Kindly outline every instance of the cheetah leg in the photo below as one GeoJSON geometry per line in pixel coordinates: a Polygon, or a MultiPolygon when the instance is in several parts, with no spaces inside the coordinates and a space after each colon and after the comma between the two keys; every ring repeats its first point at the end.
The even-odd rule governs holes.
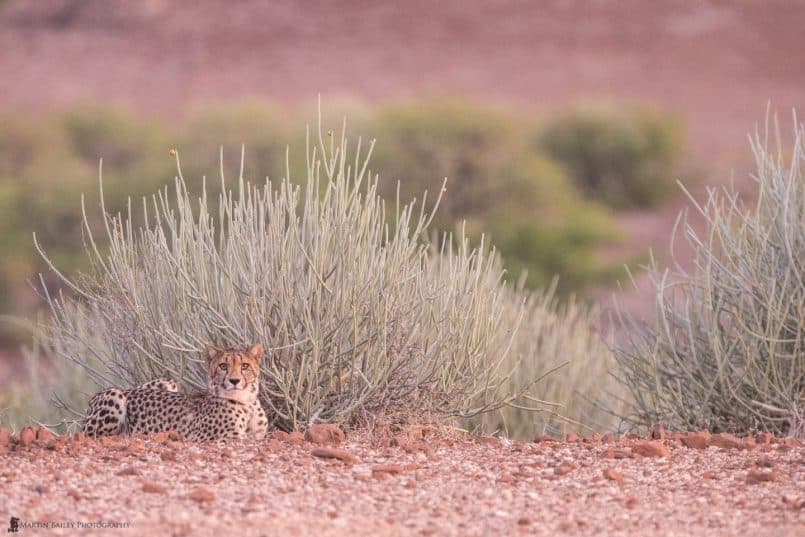
{"type": "Polygon", "coordinates": [[[126,397],[123,390],[115,388],[100,392],[91,398],[85,419],[82,425],[82,432],[86,435],[92,437],[121,434],[125,429],[126,405],[126,397]]]}
{"type": "Polygon", "coordinates": [[[248,424],[248,428],[247,432],[249,437],[253,439],[260,440],[264,439],[267,433],[267,417],[259,400],[254,402],[251,416],[248,424]]]}
{"type": "Polygon", "coordinates": [[[179,391],[178,385],[172,379],[166,378],[158,378],[153,380],[136,387],[135,389],[155,389],[162,390],[170,392],[178,393],[179,391]]]}

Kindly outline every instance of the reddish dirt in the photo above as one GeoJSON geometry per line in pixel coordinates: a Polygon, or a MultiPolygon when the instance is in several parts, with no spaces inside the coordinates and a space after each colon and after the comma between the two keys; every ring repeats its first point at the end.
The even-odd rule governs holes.
{"type": "Polygon", "coordinates": [[[336,447],[311,444],[298,435],[279,434],[262,442],[207,444],[188,444],[165,433],[152,438],[112,438],[97,442],[86,439],[49,438],[28,429],[8,441],[0,431],[0,516],[20,518],[20,523],[85,522],[129,523],[131,528],[112,531],[78,529],[50,530],[53,534],[176,535],[213,535],[234,530],[240,535],[610,535],[795,536],[805,531],[805,445],[762,435],[748,441],[724,435],[691,435],[703,449],[683,446],[684,434],[655,440],[598,438],[571,441],[511,442],[494,438],[398,437],[392,442],[357,436],[336,447]]]}

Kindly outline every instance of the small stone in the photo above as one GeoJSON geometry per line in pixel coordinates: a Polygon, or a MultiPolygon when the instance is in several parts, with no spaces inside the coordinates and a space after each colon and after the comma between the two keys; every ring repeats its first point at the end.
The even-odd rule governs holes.
{"type": "Polygon", "coordinates": [[[372,475],[382,474],[393,475],[397,475],[401,474],[405,469],[401,466],[396,464],[385,464],[372,467],[372,475]]]}
{"type": "Polygon", "coordinates": [[[762,456],[755,461],[756,466],[761,467],[768,468],[772,468],[775,466],[775,462],[770,458],[766,456],[762,456]]]}
{"type": "Polygon", "coordinates": [[[492,447],[498,447],[502,444],[499,438],[494,436],[480,436],[475,438],[475,443],[492,447]]]}
{"type": "Polygon", "coordinates": [[[768,471],[754,470],[750,470],[747,475],[746,480],[746,484],[755,484],[774,481],[776,480],[776,476],[774,470],[768,471]]]}
{"type": "Polygon", "coordinates": [[[601,455],[602,458],[613,459],[624,459],[632,457],[632,453],[624,449],[607,448],[601,455]]]}
{"type": "Polygon", "coordinates": [[[689,448],[698,449],[706,449],[710,444],[711,434],[706,430],[694,433],[690,433],[683,437],[681,439],[682,444],[689,448]]]}
{"type": "Polygon", "coordinates": [[[79,492],[72,488],[67,491],[67,495],[72,498],[76,501],[80,501],[81,500],[81,496],[79,492]]]}
{"type": "Polygon", "coordinates": [[[213,501],[216,498],[213,492],[205,488],[197,488],[190,493],[187,498],[200,503],[213,501]]]}
{"type": "Polygon", "coordinates": [[[270,435],[270,439],[282,442],[284,441],[288,441],[290,435],[286,432],[278,429],[279,430],[274,430],[270,435]]]}
{"type": "Polygon", "coordinates": [[[292,431],[294,432],[289,433],[287,441],[292,444],[298,445],[304,443],[304,436],[301,432],[297,431],[292,431]]]}
{"type": "Polygon", "coordinates": [[[319,445],[340,445],[345,439],[344,433],[338,426],[331,424],[314,424],[309,427],[305,433],[304,438],[309,442],[319,445]]]}
{"type": "Polygon", "coordinates": [[[563,476],[571,472],[575,469],[575,466],[571,463],[567,461],[564,461],[554,468],[554,474],[558,476],[563,476]]]}
{"type": "Polygon", "coordinates": [[[579,435],[574,432],[570,432],[572,433],[568,433],[565,437],[565,441],[571,443],[578,442],[579,440],[579,435]]]}
{"type": "Polygon", "coordinates": [[[42,446],[46,446],[50,442],[56,439],[55,435],[47,429],[43,428],[36,430],[36,443],[42,446]]]}
{"type": "Polygon", "coordinates": [[[168,491],[165,487],[157,483],[150,481],[143,483],[142,490],[147,493],[165,494],[168,491]]]}
{"type": "Polygon", "coordinates": [[[612,468],[607,468],[603,470],[603,475],[606,479],[614,481],[620,484],[624,483],[624,478],[622,474],[616,470],[612,468]]]}
{"type": "Polygon", "coordinates": [[[175,452],[173,451],[165,451],[160,454],[161,459],[166,462],[175,462],[177,461],[177,457],[175,452]]]}
{"type": "Polygon", "coordinates": [[[28,447],[35,441],[36,437],[35,430],[31,427],[26,427],[21,430],[20,435],[20,442],[24,447],[28,447]]]}
{"type": "Polygon", "coordinates": [[[551,436],[547,435],[539,435],[541,436],[537,436],[534,440],[535,443],[555,442],[558,440],[557,439],[551,436]]]}
{"type": "Polygon", "coordinates": [[[606,434],[602,435],[601,440],[604,443],[611,443],[616,442],[619,440],[619,436],[611,433],[604,433],[606,434]]]}
{"type": "Polygon", "coordinates": [[[639,499],[635,496],[631,495],[633,496],[628,496],[625,501],[625,505],[627,509],[632,509],[638,506],[639,504],[639,499]]]}
{"type": "Polygon", "coordinates": [[[755,435],[755,441],[760,445],[767,445],[771,443],[774,438],[773,434],[766,432],[760,432],[755,435]]]}
{"type": "Polygon", "coordinates": [[[326,447],[317,447],[312,450],[311,455],[321,458],[330,458],[340,460],[347,464],[353,464],[356,460],[352,454],[345,450],[336,448],[326,447]]]}
{"type": "Polygon", "coordinates": [[[744,442],[740,439],[729,433],[721,433],[710,436],[710,445],[718,447],[722,449],[744,449],[745,447],[744,442]]]}
{"type": "Polygon", "coordinates": [[[669,455],[669,450],[662,443],[654,441],[642,441],[635,444],[632,448],[632,453],[646,457],[664,457],[669,455]]]}
{"type": "Polygon", "coordinates": [[[10,443],[11,437],[11,435],[9,430],[4,428],[0,428],[0,446],[6,446],[10,443]]]}
{"type": "Polygon", "coordinates": [[[517,524],[521,526],[526,526],[530,524],[531,523],[530,519],[529,519],[525,517],[521,517],[517,519],[517,524]]]}
{"type": "Polygon", "coordinates": [[[116,473],[116,475],[121,476],[127,476],[140,475],[140,471],[137,469],[131,466],[127,466],[116,473]]]}

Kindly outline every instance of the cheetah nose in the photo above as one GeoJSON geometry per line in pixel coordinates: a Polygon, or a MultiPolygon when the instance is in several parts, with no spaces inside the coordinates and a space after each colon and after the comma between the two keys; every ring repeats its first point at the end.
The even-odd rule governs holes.
{"type": "Polygon", "coordinates": [[[235,378],[231,378],[230,380],[229,378],[230,383],[234,386],[236,386],[239,384],[240,380],[240,379],[235,378]]]}

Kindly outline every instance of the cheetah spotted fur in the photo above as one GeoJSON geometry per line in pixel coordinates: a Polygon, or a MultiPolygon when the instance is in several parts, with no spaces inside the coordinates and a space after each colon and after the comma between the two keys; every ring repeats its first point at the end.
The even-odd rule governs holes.
{"type": "Polygon", "coordinates": [[[81,431],[92,437],[123,434],[152,434],[171,430],[179,432],[188,440],[203,442],[234,438],[263,439],[267,429],[267,417],[258,399],[260,366],[264,353],[262,345],[258,344],[251,347],[222,349],[207,347],[204,352],[208,375],[208,393],[189,395],[180,393],[174,380],[160,378],[128,390],[113,388],[92,396],[81,431]]]}

